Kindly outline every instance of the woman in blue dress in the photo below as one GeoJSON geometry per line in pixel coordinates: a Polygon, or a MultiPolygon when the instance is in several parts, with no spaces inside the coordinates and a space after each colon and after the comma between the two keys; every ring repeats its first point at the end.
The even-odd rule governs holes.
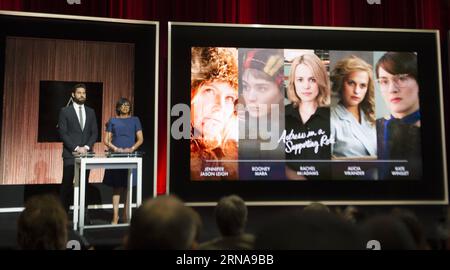
{"type": "MultiPolygon", "coordinates": [[[[116,112],[117,116],[110,119],[106,125],[106,134],[104,143],[110,151],[120,153],[130,153],[135,151],[140,147],[143,142],[143,136],[141,124],[139,118],[130,114],[132,110],[130,101],[125,98],[121,98],[116,104],[116,112]]],[[[124,169],[125,170],[106,170],[103,183],[113,188],[113,194],[112,198],[113,206],[113,215],[112,224],[117,224],[119,221],[119,208],[120,196],[125,193],[126,200],[123,215],[123,219],[126,223],[128,219],[128,215],[127,211],[129,202],[128,193],[126,192],[127,186],[128,170],[124,169]]]]}

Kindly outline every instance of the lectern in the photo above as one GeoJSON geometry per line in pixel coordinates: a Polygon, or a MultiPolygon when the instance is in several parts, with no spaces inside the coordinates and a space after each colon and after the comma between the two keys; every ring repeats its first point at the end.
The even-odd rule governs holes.
{"type": "Polygon", "coordinates": [[[129,198],[128,213],[131,220],[132,210],[132,199],[133,169],[137,169],[137,190],[136,207],[139,207],[142,201],[142,157],[136,153],[128,153],[124,154],[120,153],[103,156],[91,155],[84,155],[75,158],[74,195],[73,224],[73,230],[79,230],[80,235],[83,235],[84,229],[95,228],[103,228],[121,226],[127,226],[127,224],[111,225],[112,224],[96,225],[85,225],[85,212],[86,202],[85,198],[86,190],[86,170],[102,168],[107,169],[128,169],[128,179],[127,190],[129,198]]]}

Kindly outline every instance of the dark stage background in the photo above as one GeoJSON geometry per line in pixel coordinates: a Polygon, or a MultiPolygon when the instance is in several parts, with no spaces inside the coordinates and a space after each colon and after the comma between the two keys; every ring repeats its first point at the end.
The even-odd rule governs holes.
{"type": "MultiPolygon", "coordinates": [[[[158,151],[158,194],[165,193],[166,187],[166,148],[167,126],[167,106],[165,101],[167,97],[167,21],[224,23],[294,25],[360,27],[403,28],[424,29],[440,29],[441,40],[442,60],[443,65],[444,97],[445,106],[448,107],[449,97],[447,34],[450,27],[450,0],[381,0],[381,5],[371,5],[365,0],[227,0],[212,1],[208,0],[168,0],[164,1],[150,0],[135,0],[131,1],[121,0],[81,0],[81,5],[69,5],[65,0],[0,0],[0,10],[36,12],[91,16],[147,20],[160,21],[159,96],[158,151]]],[[[449,122],[447,118],[445,127],[449,127],[449,122]]]]}

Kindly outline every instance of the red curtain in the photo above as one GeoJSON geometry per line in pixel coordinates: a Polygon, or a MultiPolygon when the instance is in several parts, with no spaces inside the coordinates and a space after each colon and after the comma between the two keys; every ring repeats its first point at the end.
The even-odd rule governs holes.
{"type": "MultiPolygon", "coordinates": [[[[441,30],[441,36],[444,82],[444,89],[448,89],[447,62],[447,34],[450,27],[449,11],[450,7],[450,0],[381,0],[381,5],[369,5],[366,0],[215,0],[168,0],[164,1],[150,0],[81,0],[81,5],[69,5],[66,0],[0,0],[0,10],[7,10],[92,16],[160,21],[160,56],[159,95],[162,101],[167,98],[167,22],[171,21],[224,23],[297,25],[400,28],[435,29],[441,30]]],[[[167,108],[164,102],[159,102],[158,177],[158,194],[165,193],[166,187],[166,168],[167,108]]],[[[444,91],[444,96],[448,96],[448,91],[444,91]]]]}

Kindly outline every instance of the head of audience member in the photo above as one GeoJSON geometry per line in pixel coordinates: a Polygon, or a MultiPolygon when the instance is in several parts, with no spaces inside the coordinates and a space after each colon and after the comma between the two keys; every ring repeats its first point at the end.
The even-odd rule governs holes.
{"type": "Polygon", "coordinates": [[[392,211],[392,215],[398,218],[405,224],[412,236],[416,245],[416,249],[421,250],[426,250],[430,249],[429,245],[428,245],[423,227],[416,215],[411,211],[406,209],[398,208],[394,208],[392,211]]]}
{"type": "Polygon", "coordinates": [[[387,52],[379,59],[376,65],[376,72],[377,78],[383,98],[392,115],[396,118],[402,118],[420,109],[419,96],[418,74],[417,59],[417,55],[412,52],[387,52]]]}
{"type": "Polygon", "coordinates": [[[366,220],[367,215],[361,208],[354,206],[349,205],[351,206],[347,206],[342,210],[341,210],[339,214],[346,220],[350,222],[355,224],[359,224],[366,220]]]}
{"type": "Polygon", "coordinates": [[[17,236],[18,245],[20,249],[29,250],[65,250],[66,248],[68,233],[67,228],[68,224],[68,220],[66,212],[57,198],[51,195],[40,195],[30,198],[25,204],[25,208],[19,216],[17,226],[18,229],[17,236]]]}
{"type": "Polygon", "coordinates": [[[363,111],[367,119],[373,124],[375,123],[375,98],[372,66],[359,57],[351,56],[343,59],[337,62],[331,74],[332,90],[339,95],[341,104],[348,109],[355,107],[359,110],[363,111]]]}
{"type": "Polygon", "coordinates": [[[297,212],[291,213],[284,213],[278,217],[272,218],[256,236],[255,249],[260,250],[361,250],[365,249],[365,245],[362,235],[356,226],[331,213],[324,211],[304,211],[299,214],[297,212]]]}
{"type": "Polygon", "coordinates": [[[195,138],[201,138],[204,143],[210,148],[214,148],[219,146],[227,140],[233,133],[231,132],[237,122],[237,115],[235,107],[238,99],[238,77],[237,50],[229,48],[205,47],[194,47],[191,51],[191,124],[195,138]]]}
{"type": "Polygon", "coordinates": [[[79,83],[81,84],[76,84],[72,89],[72,93],[71,93],[73,101],[79,105],[83,105],[85,103],[86,99],[86,89],[87,89],[85,84],[79,83]]]}
{"type": "Polygon", "coordinates": [[[313,202],[303,208],[302,211],[303,212],[325,212],[330,213],[330,211],[329,207],[319,202],[313,202]]]}
{"type": "Polygon", "coordinates": [[[289,78],[287,93],[288,99],[292,102],[295,107],[301,106],[302,103],[308,103],[312,102],[320,107],[329,105],[330,89],[326,68],[325,66],[319,57],[312,53],[307,53],[295,58],[292,63],[289,78]]]}
{"type": "Polygon", "coordinates": [[[284,60],[283,50],[271,49],[253,49],[251,50],[245,50],[243,57],[241,83],[243,99],[245,103],[245,107],[251,117],[261,117],[271,113],[273,105],[282,105],[284,98],[283,74],[284,60]]]}
{"type": "Polygon", "coordinates": [[[223,237],[233,236],[237,236],[244,233],[245,228],[247,221],[247,215],[248,213],[247,208],[243,199],[236,195],[230,195],[220,199],[215,209],[215,216],[216,222],[221,233],[223,237]]]}
{"type": "Polygon", "coordinates": [[[191,208],[184,205],[182,201],[172,196],[162,196],[147,201],[138,208],[133,214],[129,229],[129,233],[126,240],[126,248],[131,250],[140,249],[177,250],[187,250],[196,248],[201,225],[200,215],[191,208]]]}
{"type": "Polygon", "coordinates": [[[119,116],[127,116],[131,115],[132,111],[132,106],[130,100],[124,97],[122,97],[117,101],[116,105],[115,110],[116,108],[116,115],[119,116]]]}
{"type": "Polygon", "coordinates": [[[370,218],[362,224],[362,230],[367,240],[375,240],[379,242],[381,246],[381,250],[415,250],[416,246],[413,237],[404,222],[403,222],[398,218],[391,215],[381,215],[370,218]]]}

